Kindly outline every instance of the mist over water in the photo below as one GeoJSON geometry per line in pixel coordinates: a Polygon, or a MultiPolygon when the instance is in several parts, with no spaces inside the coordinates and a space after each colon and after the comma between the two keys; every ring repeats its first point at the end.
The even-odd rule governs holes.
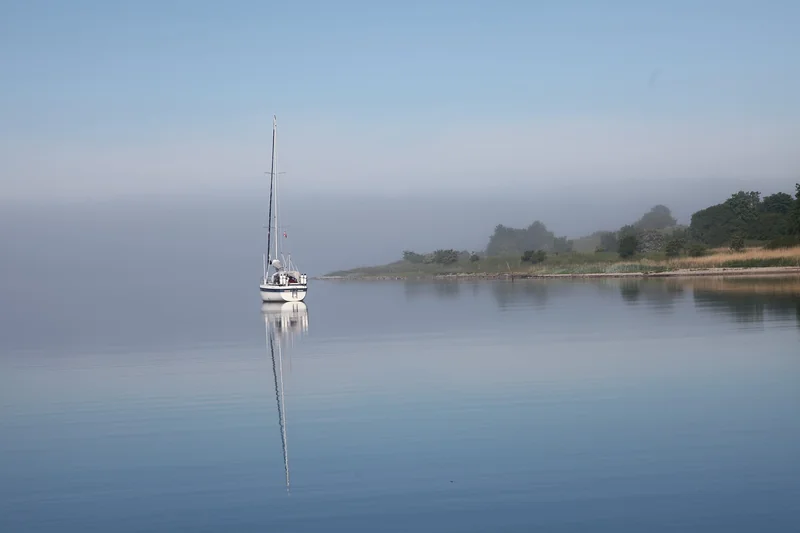
{"type": "MultiPolygon", "coordinates": [[[[765,192],[792,191],[795,184],[783,181],[709,180],[695,183],[641,182],[554,184],[516,189],[494,188],[489,180],[481,193],[459,192],[430,194],[418,189],[397,196],[367,191],[326,194],[297,190],[295,183],[281,189],[281,224],[287,230],[288,249],[299,266],[313,276],[336,270],[383,263],[399,259],[404,249],[430,251],[439,247],[482,251],[497,224],[521,228],[539,219],[557,234],[575,238],[600,230],[613,230],[636,220],[653,205],[666,204],[680,222],[688,225],[691,213],[722,201],[740,189],[765,192]]],[[[0,211],[0,244],[3,250],[2,264],[16,285],[35,286],[39,276],[59,270],[73,272],[68,282],[91,283],[100,279],[136,277],[167,285],[213,280],[213,286],[246,286],[260,275],[265,239],[267,190],[174,196],[127,197],[97,201],[59,201],[46,199],[37,203],[6,204],[0,211]]]]}
{"type": "MultiPolygon", "coordinates": [[[[204,308],[227,305],[233,297],[250,299],[261,273],[265,234],[267,190],[241,194],[136,197],[83,202],[47,201],[4,205],[0,212],[0,329],[1,344],[36,343],[38,328],[46,327],[51,335],[63,335],[65,339],[91,327],[97,337],[127,331],[128,338],[136,338],[137,321],[148,321],[153,315],[141,311],[158,307],[171,310],[173,325],[159,320],[152,325],[167,338],[176,321],[199,322],[210,319],[204,308]]],[[[543,191],[525,190],[516,195],[488,186],[484,194],[431,195],[419,190],[395,197],[367,192],[352,194],[316,194],[285,187],[281,197],[281,223],[287,233],[287,249],[299,267],[314,277],[335,270],[399,260],[403,250],[429,251],[440,247],[481,251],[498,223],[521,228],[539,219],[559,235],[578,237],[599,229],[612,229],[635,220],[655,203],[666,203],[681,223],[688,223],[691,212],[723,200],[740,188],[769,192],[791,189],[791,184],[762,182],[708,181],[699,186],[671,187],[666,184],[619,184],[615,187],[570,188],[554,184],[543,191]]],[[[200,337],[214,330],[204,329],[200,337]]]]}

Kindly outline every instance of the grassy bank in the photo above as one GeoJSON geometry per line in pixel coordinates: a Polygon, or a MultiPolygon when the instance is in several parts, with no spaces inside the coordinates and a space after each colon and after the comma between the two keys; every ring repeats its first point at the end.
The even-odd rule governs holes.
{"type": "Polygon", "coordinates": [[[731,252],[727,250],[716,250],[710,255],[693,258],[680,258],[667,262],[671,267],[683,269],[718,268],[751,268],[800,266],[800,247],[772,250],[766,250],[762,248],[754,248],[739,252],[731,252]]]}
{"type": "Polygon", "coordinates": [[[519,257],[483,257],[477,261],[462,259],[448,265],[415,263],[400,261],[385,265],[333,272],[323,277],[358,279],[377,278],[422,278],[452,275],[464,275],[494,277],[512,274],[516,276],[581,275],[605,275],[650,274],[717,269],[745,269],[775,267],[800,267],[800,247],[771,250],[754,248],[739,252],[731,252],[727,250],[712,250],[708,255],[700,257],[683,257],[668,259],[662,254],[653,254],[629,260],[620,260],[616,254],[602,253],[572,253],[549,256],[541,263],[533,264],[523,262],[519,257]]]}

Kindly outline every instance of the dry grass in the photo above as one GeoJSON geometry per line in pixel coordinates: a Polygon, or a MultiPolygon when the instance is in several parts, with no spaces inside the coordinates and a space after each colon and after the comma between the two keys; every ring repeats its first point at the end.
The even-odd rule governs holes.
{"type": "Polygon", "coordinates": [[[700,257],[691,257],[674,259],[667,262],[670,268],[685,269],[730,267],[789,266],[800,266],[800,246],[791,248],[772,250],[758,248],[749,249],[742,252],[733,252],[726,250],[715,250],[711,255],[700,257]]]}

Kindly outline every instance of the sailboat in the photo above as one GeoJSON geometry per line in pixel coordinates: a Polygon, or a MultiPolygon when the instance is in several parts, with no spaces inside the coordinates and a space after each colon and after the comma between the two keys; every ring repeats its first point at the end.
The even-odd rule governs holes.
{"type": "MultiPolygon", "coordinates": [[[[278,236],[278,199],[276,163],[276,143],[277,121],[273,115],[272,152],[270,179],[269,209],[267,229],[267,248],[263,258],[263,274],[260,285],[260,291],[262,302],[300,302],[305,299],[308,287],[307,275],[300,272],[292,262],[291,255],[284,256],[282,252],[281,240],[278,236]],[[272,247],[274,239],[274,250],[272,247]]],[[[283,235],[284,240],[288,237],[284,230],[283,235]]]]}

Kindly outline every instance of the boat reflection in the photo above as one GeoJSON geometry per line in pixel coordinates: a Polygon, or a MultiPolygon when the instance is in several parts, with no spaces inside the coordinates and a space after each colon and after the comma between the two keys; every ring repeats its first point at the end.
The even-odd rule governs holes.
{"type": "Polygon", "coordinates": [[[292,345],[295,336],[305,334],[308,330],[308,314],[306,304],[301,302],[277,303],[262,303],[262,314],[265,320],[266,340],[271,358],[275,393],[281,439],[287,493],[290,493],[290,475],[288,457],[288,446],[283,372],[284,350],[292,345]]]}
{"type": "Polygon", "coordinates": [[[262,304],[261,308],[265,321],[268,332],[271,328],[281,339],[292,341],[295,336],[307,333],[308,329],[308,314],[307,305],[302,302],[297,302],[275,303],[270,302],[262,304]]]}

